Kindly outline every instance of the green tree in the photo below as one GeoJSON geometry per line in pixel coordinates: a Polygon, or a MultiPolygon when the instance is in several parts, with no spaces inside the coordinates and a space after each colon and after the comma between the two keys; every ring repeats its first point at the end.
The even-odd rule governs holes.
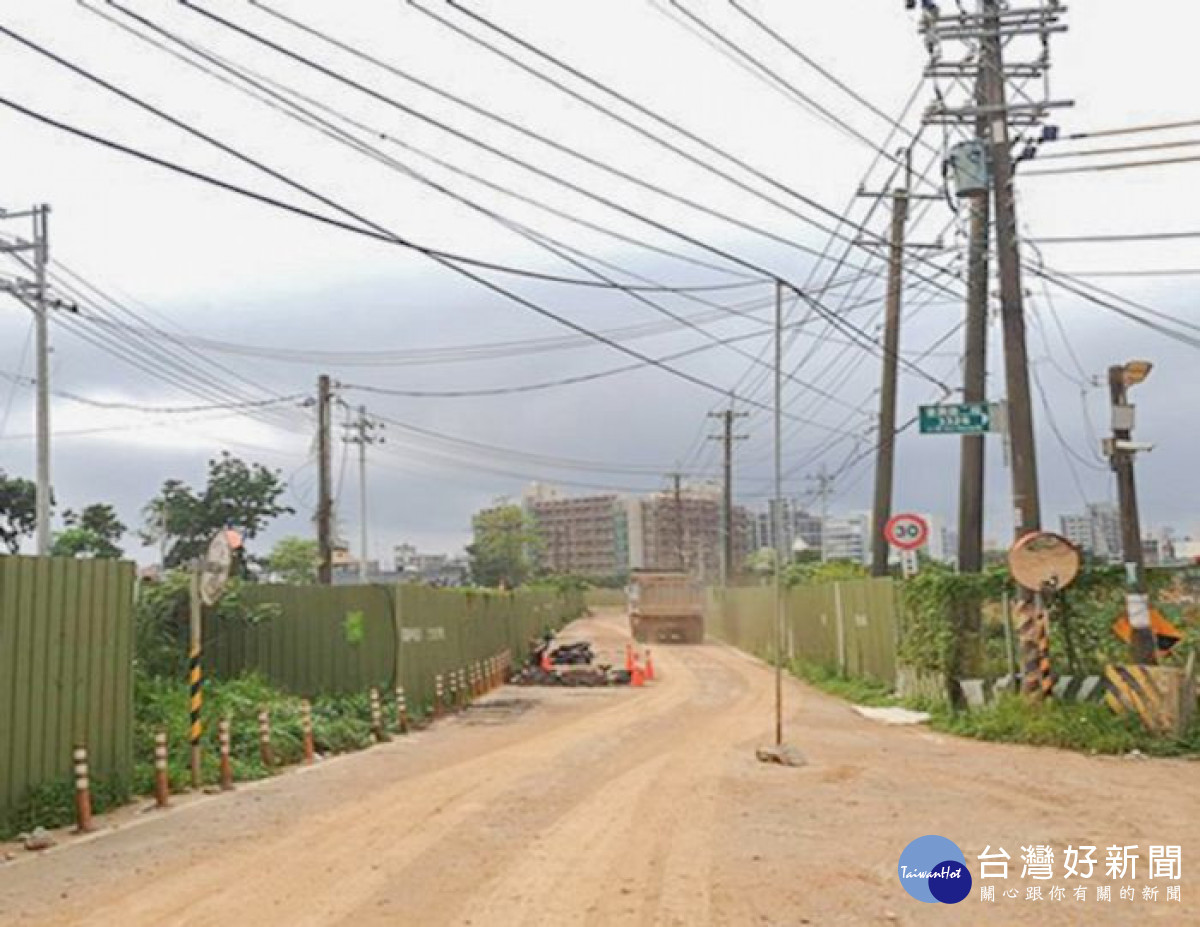
{"type": "Polygon", "coordinates": [[[286,583],[299,584],[313,583],[317,580],[320,557],[318,541],[294,536],[281,538],[274,546],[267,561],[270,572],[286,583]]]}
{"type": "Polygon", "coordinates": [[[9,554],[15,554],[19,550],[22,539],[32,534],[36,526],[36,488],[33,482],[17,477],[9,477],[0,469],[0,541],[8,550],[9,554]]]}
{"type": "Polygon", "coordinates": [[[532,521],[519,505],[503,505],[478,513],[473,520],[474,542],[467,547],[473,583],[481,586],[513,588],[523,584],[531,577],[541,545],[541,539],[532,521]]]}
{"type": "Polygon", "coordinates": [[[64,522],[68,528],[55,536],[51,551],[52,556],[75,557],[83,555],[99,558],[118,559],[124,554],[118,544],[127,530],[111,505],[98,503],[88,506],[79,513],[68,510],[64,513],[64,522]]]}
{"type": "Polygon", "coordinates": [[[140,536],[146,544],[166,544],[165,566],[172,567],[183,565],[203,554],[210,539],[218,531],[227,527],[236,528],[248,540],[257,536],[274,517],[295,511],[279,501],[286,488],[279,472],[255,463],[247,463],[224,451],[219,457],[209,461],[207,483],[203,492],[198,493],[181,480],[167,480],[157,497],[151,500],[144,509],[145,524],[140,536]]]}

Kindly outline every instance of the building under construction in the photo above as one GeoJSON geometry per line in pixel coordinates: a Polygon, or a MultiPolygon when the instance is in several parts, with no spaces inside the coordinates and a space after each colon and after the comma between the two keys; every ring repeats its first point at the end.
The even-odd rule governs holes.
{"type": "MultiPolygon", "coordinates": [[[[542,540],[541,565],[550,572],[595,577],[612,577],[637,569],[683,570],[704,579],[720,576],[722,539],[724,535],[721,489],[702,483],[640,497],[611,494],[569,497],[550,487],[535,485],[524,494],[523,505],[530,514],[542,540]]],[[[733,517],[735,569],[740,568],[751,546],[750,518],[743,508],[735,507],[733,517]]]]}

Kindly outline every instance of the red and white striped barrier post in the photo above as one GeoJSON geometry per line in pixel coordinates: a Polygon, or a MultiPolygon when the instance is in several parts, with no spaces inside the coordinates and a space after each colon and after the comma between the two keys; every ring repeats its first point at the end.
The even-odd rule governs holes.
{"type": "Polygon", "coordinates": [[[169,797],[168,756],[167,749],[167,734],[161,731],[154,734],[154,768],[155,772],[154,787],[156,807],[163,808],[168,807],[169,797]]]}
{"type": "Polygon", "coordinates": [[[233,776],[230,755],[231,751],[230,722],[228,718],[222,718],[218,723],[219,758],[220,772],[220,788],[225,792],[233,789],[233,776]]]}
{"type": "Polygon", "coordinates": [[[272,768],[274,764],[273,752],[271,746],[271,737],[270,718],[268,710],[264,708],[259,712],[258,717],[260,757],[263,764],[268,770],[272,768]]]}
{"type": "Polygon", "coordinates": [[[87,748],[83,746],[76,746],[73,751],[73,764],[75,795],[76,819],[76,832],[85,833],[93,830],[92,817],[92,809],[87,748]]]}
{"type": "Polygon", "coordinates": [[[406,735],[409,731],[409,721],[406,698],[405,692],[403,686],[397,686],[395,691],[396,705],[396,724],[398,732],[406,735]]]}
{"type": "Polygon", "coordinates": [[[311,704],[307,698],[301,701],[301,719],[303,743],[303,756],[305,764],[311,764],[315,757],[311,704]]]}

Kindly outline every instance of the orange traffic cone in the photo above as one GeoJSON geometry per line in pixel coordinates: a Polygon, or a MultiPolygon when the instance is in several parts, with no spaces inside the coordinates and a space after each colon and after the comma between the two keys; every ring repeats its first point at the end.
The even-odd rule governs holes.
{"type": "Polygon", "coordinates": [[[654,666],[650,649],[647,647],[645,654],[645,679],[652,682],[655,678],[654,666]]]}
{"type": "Polygon", "coordinates": [[[632,673],[635,665],[632,643],[627,643],[626,648],[625,665],[626,671],[632,673]]]}
{"type": "Polygon", "coordinates": [[[630,685],[636,687],[640,687],[644,685],[645,677],[642,669],[636,659],[634,659],[630,673],[630,685]]]}
{"type": "Polygon", "coordinates": [[[540,668],[547,673],[552,672],[552,665],[549,656],[548,650],[544,650],[542,653],[540,663],[540,668]]]}

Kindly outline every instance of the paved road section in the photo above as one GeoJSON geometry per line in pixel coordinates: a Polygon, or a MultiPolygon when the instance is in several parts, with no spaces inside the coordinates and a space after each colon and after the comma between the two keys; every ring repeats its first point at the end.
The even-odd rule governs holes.
{"type": "MultiPolygon", "coordinates": [[[[501,689],[468,712],[432,730],[168,812],[125,815],[132,825],[36,858],[0,866],[0,925],[582,925],[1045,924],[1200,923],[1200,765],[1184,762],[1100,758],[958,740],[918,728],[889,728],[860,718],[845,704],[788,683],[789,732],[811,762],[800,770],[760,765],[753,756],[771,734],[772,672],[744,655],[719,646],[659,648],[659,681],[641,690],[501,689]],[[997,902],[979,900],[979,883],[960,906],[925,905],[908,898],[896,880],[900,852],[914,837],[938,833],[958,843],[978,877],[977,854],[990,844],[1012,855],[1011,880],[995,881],[997,902]],[[1136,901],[1120,901],[1119,887],[1100,872],[1088,882],[1088,901],[1073,901],[1079,882],[1021,879],[1021,846],[1141,845],[1136,901]],[[1144,878],[1149,844],[1183,846],[1180,881],[1144,878]],[[1095,901],[1095,885],[1115,884],[1111,903],[1095,901]],[[1168,884],[1180,884],[1182,902],[1166,901],[1168,884]],[[1043,901],[1025,900],[1027,886],[1042,886],[1043,901]],[[1159,887],[1157,901],[1142,901],[1142,887],[1159,887]],[[1066,900],[1049,900],[1051,886],[1068,888],[1066,900]]],[[[616,615],[576,622],[573,636],[589,637],[617,663],[624,645],[624,622],[616,615]]]]}

